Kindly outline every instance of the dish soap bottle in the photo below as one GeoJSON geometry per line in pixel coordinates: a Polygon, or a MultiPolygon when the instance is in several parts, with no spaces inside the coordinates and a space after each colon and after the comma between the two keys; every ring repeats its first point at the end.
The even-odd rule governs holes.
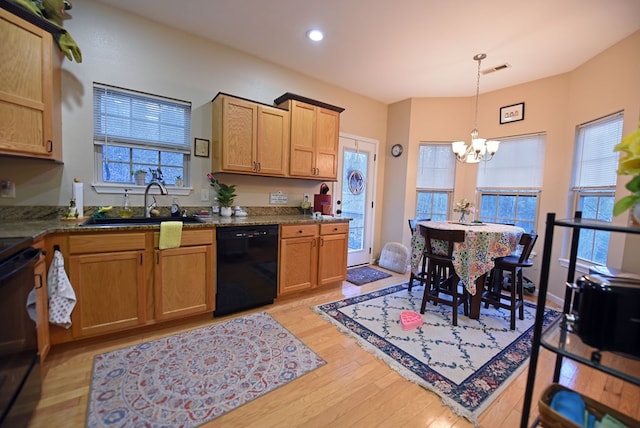
{"type": "Polygon", "coordinates": [[[120,217],[125,218],[129,218],[133,216],[133,211],[130,205],[128,191],[131,189],[124,189],[124,194],[123,199],[122,206],[119,212],[120,217]]]}
{"type": "Polygon", "coordinates": [[[180,207],[178,203],[177,197],[173,197],[173,199],[170,211],[172,217],[179,217],[180,215],[180,207]]]}

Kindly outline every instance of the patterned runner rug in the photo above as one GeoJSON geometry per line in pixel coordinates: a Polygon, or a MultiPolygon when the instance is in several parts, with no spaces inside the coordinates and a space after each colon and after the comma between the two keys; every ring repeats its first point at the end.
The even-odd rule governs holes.
{"type": "Polygon", "coordinates": [[[192,427],[200,425],[273,390],[327,363],[266,313],[258,313],[221,322],[213,325],[96,356],[94,360],[86,427],[135,427],[150,426],[192,427]]]}
{"type": "MultiPolygon", "coordinates": [[[[535,305],[526,303],[524,320],[517,320],[515,331],[509,329],[509,312],[503,309],[482,308],[479,320],[473,320],[463,315],[461,306],[457,328],[451,325],[451,307],[428,303],[423,319],[423,325],[404,332],[400,324],[400,312],[406,310],[419,312],[424,287],[414,287],[410,293],[407,289],[408,282],[342,300],[317,306],[312,309],[339,327],[343,333],[355,337],[361,346],[384,361],[406,378],[439,395],[445,404],[455,412],[477,425],[479,415],[524,368],[530,352],[535,316],[535,305]]],[[[544,319],[545,325],[551,323],[561,313],[547,308],[544,319]]]]}
{"type": "Polygon", "coordinates": [[[347,270],[347,281],[359,286],[370,282],[389,277],[392,275],[369,266],[361,266],[363,267],[352,268],[347,270]]]}

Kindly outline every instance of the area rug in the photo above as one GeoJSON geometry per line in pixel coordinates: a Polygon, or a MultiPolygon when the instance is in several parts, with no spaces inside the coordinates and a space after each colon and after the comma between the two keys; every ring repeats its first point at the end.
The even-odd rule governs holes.
{"type": "Polygon", "coordinates": [[[352,268],[347,270],[347,281],[352,283],[356,285],[361,285],[392,276],[391,274],[384,272],[369,266],[361,266],[363,267],[352,268]]]}
{"type": "Polygon", "coordinates": [[[191,427],[198,426],[296,379],[326,363],[267,313],[255,313],[175,335],[96,356],[94,360],[86,427],[169,427],[191,427]]]}
{"type": "MultiPolygon", "coordinates": [[[[317,306],[312,309],[337,326],[342,332],[355,338],[362,347],[384,361],[406,378],[439,395],[445,404],[455,412],[477,425],[479,415],[524,368],[530,352],[535,316],[535,305],[526,303],[524,320],[517,320],[516,331],[509,330],[509,312],[502,309],[482,308],[479,320],[473,320],[463,315],[461,306],[457,327],[451,324],[451,306],[427,304],[422,326],[404,331],[400,324],[400,313],[405,310],[419,312],[423,291],[422,287],[414,287],[410,293],[407,289],[408,282],[372,292],[317,306]]],[[[544,319],[546,326],[561,314],[553,309],[546,309],[544,319]]]]}

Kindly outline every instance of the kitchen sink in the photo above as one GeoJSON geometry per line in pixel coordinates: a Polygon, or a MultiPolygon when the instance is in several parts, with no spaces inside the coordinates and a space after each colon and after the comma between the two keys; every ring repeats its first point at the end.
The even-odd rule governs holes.
{"type": "Polygon", "coordinates": [[[91,227],[103,227],[124,226],[147,225],[156,225],[166,221],[180,221],[185,224],[204,223],[204,221],[197,217],[174,217],[166,216],[164,217],[160,216],[158,217],[141,217],[119,218],[99,218],[91,217],[80,224],[80,226],[91,227]]]}

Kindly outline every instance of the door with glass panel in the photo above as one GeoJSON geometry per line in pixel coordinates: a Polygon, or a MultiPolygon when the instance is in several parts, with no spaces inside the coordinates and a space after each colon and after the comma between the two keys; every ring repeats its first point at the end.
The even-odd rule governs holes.
{"type": "Polygon", "coordinates": [[[374,213],[373,205],[375,174],[375,156],[378,142],[358,137],[340,136],[340,153],[339,168],[341,172],[336,188],[336,194],[341,195],[334,208],[334,212],[341,211],[341,215],[352,219],[349,224],[348,258],[347,265],[351,266],[369,264],[372,258],[374,213]]]}

